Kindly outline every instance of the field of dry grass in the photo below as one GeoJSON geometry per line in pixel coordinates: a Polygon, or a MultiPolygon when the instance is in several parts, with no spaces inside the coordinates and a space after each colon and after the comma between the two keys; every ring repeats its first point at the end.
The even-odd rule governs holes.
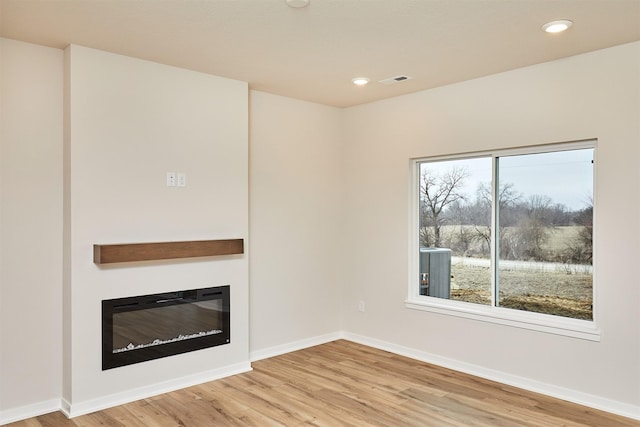
{"type": "MultiPolygon", "coordinates": [[[[562,272],[542,272],[538,270],[517,269],[517,270],[500,270],[499,305],[503,307],[581,319],[592,320],[592,274],[569,274],[562,272]]],[[[476,266],[452,263],[452,274],[451,299],[489,305],[491,301],[491,280],[489,267],[476,266]]]]}
{"type": "MultiPolygon", "coordinates": [[[[542,268],[525,260],[516,268],[507,268],[508,262],[503,262],[499,275],[498,304],[503,307],[580,319],[592,319],[592,276],[589,265],[559,264],[546,268],[542,268]]],[[[491,305],[491,273],[488,266],[477,265],[477,262],[452,263],[451,299],[482,304],[491,305]]],[[[570,243],[574,243],[582,227],[574,226],[549,228],[547,238],[541,249],[552,259],[558,259],[570,243]]],[[[454,248],[453,255],[462,255],[460,246],[455,246],[456,242],[460,242],[460,233],[464,232],[469,236],[478,235],[474,226],[449,225],[441,228],[442,246],[454,248]]],[[[488,257],[487,246],[483,247],[482,239],[471,239],[469,245],[464,252],[467,260],[476,260],[488,257]]]]}

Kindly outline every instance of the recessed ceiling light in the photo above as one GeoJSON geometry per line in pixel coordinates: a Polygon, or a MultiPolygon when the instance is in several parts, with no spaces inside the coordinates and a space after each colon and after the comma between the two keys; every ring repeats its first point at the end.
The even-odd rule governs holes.
{"type": "Polygon", "coordinates": [[[561,32],[566,30],[572,26],[573,22],[569,20],[558,20],[552,21],[547,23],[542,26],[542,28],[545,32],[552,33],[556,33],[561,32]]]}
{"type": "Polygon", "coordinates": [[[289,7],[296,8],[303,8],[309,5],[310,1],[311,0],[285,0],[285,2],[289,7]]]}
{"type": "Polygon", "coordinates": [[[362,86],[368,84],[370,80],[368,78],[364,77],[357,77],[352,79],[353,84],[360,86],[362,86]]]}

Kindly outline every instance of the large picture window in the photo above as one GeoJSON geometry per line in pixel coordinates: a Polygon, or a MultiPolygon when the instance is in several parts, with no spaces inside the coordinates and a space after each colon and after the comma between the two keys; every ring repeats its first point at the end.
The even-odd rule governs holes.
{"type": "Polygon", "coordinates": [[[544,325],[545,319],[575,319],[592,323],[594,318],[593,255],[593,194],[595,141],[583,142],[477,154],[473,156],[417,159],[413,163],[414,200],[412,205],[415,233],[411,250],[412,264],[409,303],[440,308],[471,309],[475,313],[518,318],[516,312],[537,313],[525,319],[537,319],[544,325]]]}

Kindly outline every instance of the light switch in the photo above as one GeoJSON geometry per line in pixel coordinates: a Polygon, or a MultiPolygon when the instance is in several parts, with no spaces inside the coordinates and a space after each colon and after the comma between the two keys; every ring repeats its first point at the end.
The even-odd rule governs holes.
{"type": "Polygon", "coordinates": [[[182,173],[180,172],[178,173],[177,174],[177,186],[180,187],[186,187],[186,173],[182,173]]]}

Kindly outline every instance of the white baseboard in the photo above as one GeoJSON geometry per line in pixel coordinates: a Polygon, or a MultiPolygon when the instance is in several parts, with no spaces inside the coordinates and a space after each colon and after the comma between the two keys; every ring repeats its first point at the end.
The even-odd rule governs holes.
{"type": "Polygon", "coordinates": [[[3,425],[53,412],[60,410],[61,407],[61,403],[60,399],[52,399],[45,401],[36,403],[15,408],[0,411],[0,425],[3,425]]]}
{"type": "Polygon", "coordinates": [[[341,337],[347,340],[418,360],[490,380],[575,403],[630,418],[640,420],[640,406],[625,403],[545,383],[522,377],[517,376],[448,358],[364,336],[347,332],[343,332],[341,337]]]}
{"type": "Polygon", "coordinates": [[[141,387],[131,390],[101,397],[100,398],[77,403],[71,403],[63,399],[59,408],[67,417],[71,418],[127,403],[199,384],[246,372],[253,370],[248,361],[204,372],[199,373],[141,387]]]}
{"type": "MultiPolygon", "coordinates": [[[[360,335],[342,331],[318,336],[260,350],[250,352],[250,360],[255,361],[291,352],[341,339],[347,340],[396,354],[512,386],[579,404],[634,419],[640,420],[640,407],[522,377],[516,376],[447,358],[419,350],[360,335]]],[[[218,369],[147,386],[89,401],[73,404],[56,399],[9,410],[0,411],[0,425],[60,410],[70,418],[157,395],[187,387],[250,371],[252,369],[249,362],[243,362],[218,369]]]]}
{"type": "Polygon", "coordinates": [[[339,331],[332,333],[326,334],[293,342],[250,352],[250,359],[252,362],[280,355],[299,350],[317,345],[323,344],[343,338],[343,333],[339,331]]]}

